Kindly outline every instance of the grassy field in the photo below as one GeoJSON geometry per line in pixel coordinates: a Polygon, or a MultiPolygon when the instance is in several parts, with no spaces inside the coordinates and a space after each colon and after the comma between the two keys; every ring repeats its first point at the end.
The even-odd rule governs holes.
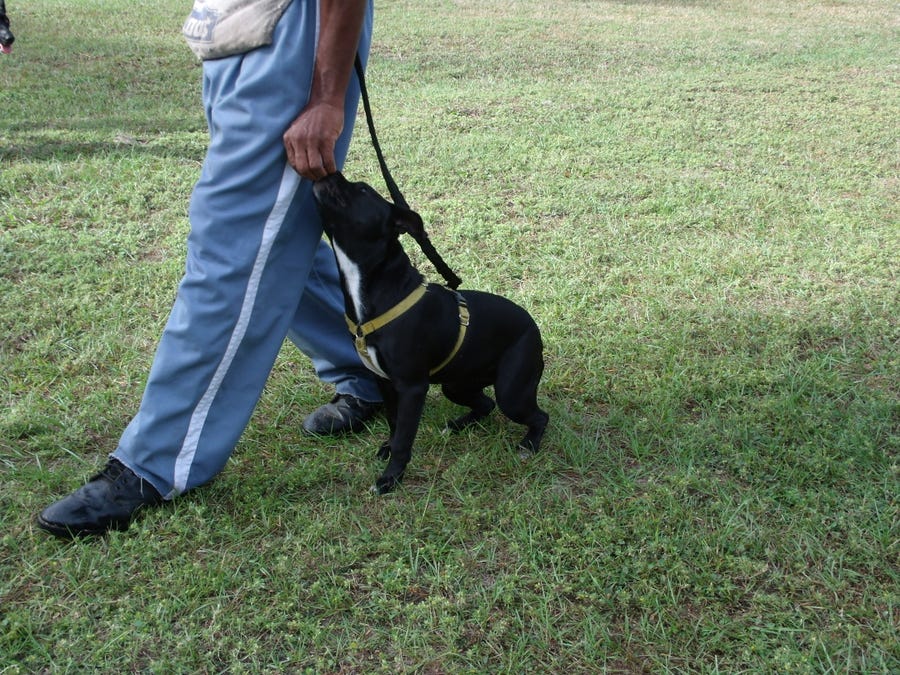
{"type": "MultiPolygon", "coordinates": [[[[366,492],[382,465],[374,456],[387,425],[342,440],[311,440],[300,433],[303,416],[329,396],[299,352],[285,346],[249,429],[219,479],[103,539],[64,544],[35,529],[33,515],[100,467],[134,410],[183,265],[187,201],[204,153],[206,134],[199,102],[200,70],[179,36],[188,1],[123,4],[109,0],[8,0],[18,43],[0,62],[0,673],[57,672],[563,673],[724,672],[890,673],[900,670],[900,522],[898,511],[900,248],[898,142],[900,13],[895,2],[496,0],[379,1],[369,80],[384,151],[407,198],[424,215],[437,247],[469,286],[506,294],[532,310],[545,335],[547,370],[540,400],[553,417],[542,455],[523,464],[513,450],[520,430],[499,417],[458,437],[439,433],[454,407],[432,392],[405,486],[384,499],[366,492]]],[[[359,132],[345,173],[380,186],[374,154],[359,132]]]]}

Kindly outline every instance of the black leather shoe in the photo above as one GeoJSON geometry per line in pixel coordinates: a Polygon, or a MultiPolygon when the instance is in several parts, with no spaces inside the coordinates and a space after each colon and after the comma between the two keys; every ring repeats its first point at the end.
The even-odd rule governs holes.
{"type": "Polygon", "coordinates": [[[367,402],[348,394],[337,394],[329,403],[320,407],[308,416],[303,423],[303,429],[310,434],[321,435],[335,435],[347,432],[357,432],[363,429],[366,422],[372,419],[380,410],[383,404],[375,402],[367,402]]]}
{"type": "Polygon", "coordinates": [[[156,505],[162,502],[162,497],[152,485],[138,476],[116,459],[110,459],[105,468],[85,485],[68,496],[46,508],[37,516],[37,526],[58,537],[71,538],[78,536],[103,534],[112,529],[119,530],[127,529],[135,512],[142,507],[156,505]]]}

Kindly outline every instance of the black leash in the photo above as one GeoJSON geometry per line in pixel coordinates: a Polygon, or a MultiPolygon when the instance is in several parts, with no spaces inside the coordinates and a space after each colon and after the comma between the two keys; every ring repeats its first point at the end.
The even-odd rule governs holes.
{"type": "MultiPolygon", "coordinates": [[[[411,211],[409,206],[390,173],[386,163],[376,134],[365,81],[364,71],[358,52],[355,61],[355,67],[358,78],[367,124],[382,174],[395,205],[406,210],[411,211]]],[[[414,236],[423,252],[436,268],[451,289],[455,289],[461,284],[461,280],[446,263],[435,249],[423,227],[421,236],[414,236]]]]}

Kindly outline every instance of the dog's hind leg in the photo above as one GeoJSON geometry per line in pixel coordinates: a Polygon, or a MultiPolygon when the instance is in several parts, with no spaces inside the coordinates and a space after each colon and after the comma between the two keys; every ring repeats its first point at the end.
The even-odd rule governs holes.
{"type": "Polygon", "coordinates": [[[521,422],[527,426],[527,432],[519,444],[519,448],[524,452],[524,458],[538,451],[549,420],[549,415],[538,407],[527,421],[521,422]]]}
{"type": "Polygon", "coordinates": [[[471,384],[463,385],[456,383],[445,383],[442,387],[443,394],[452,402],[462,406],[470,408],[470,412],[447,422],[446,428],[453,432],[457,432],[479,421],[489,415],[495,406],[495,401],[485,394],[482,387],[473,388],[471,384]]]}
{"type": "Polygon", "coordinates": [[[500,409],[511,421],[527,426],[527,431],[519,446],[525,453],[532,454],[538,451],[550,416],[537,405],[537,390],[544,368],[540,336],[536,329],[527,333],[504,354],[498,367],[498,373],[495,385],[495,392],[500,409]]]}

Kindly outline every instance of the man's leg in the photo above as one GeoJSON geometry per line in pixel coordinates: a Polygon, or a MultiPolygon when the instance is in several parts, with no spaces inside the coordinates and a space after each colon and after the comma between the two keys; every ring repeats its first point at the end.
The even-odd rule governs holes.
{"type": "MultiPolygon", "coordinates": [[[[312,206],[311,184],[301,180],[287,163],[281,135],[308,101],[316,46],[316,1],[296,0],[285,10],[270,45],[239,57],[204,62],[204,98],[210,125],[211,142],[204,169],[193,196],[187,270],[138,415],[126,431],[114,456],[156,487],[167,498],[207,482],[222,469],[249,420],[300,301],[321,237],[321,226],[312,206]]],[[[346,148],[352,124],[341,139],[346,148]]]]}
{"type": "MultiPolygon", "coordinates": [[[[345,308],[338,270],[332,249],[323,238],[318,247],[312,269],[288,335],[292,342],[310,358],[320,380],[334,384],[337,394],[330,402],[317,409],[304,420],[303,427],[307,432],[318,434],[332,434],[360,430],[380,409],[381,396],[374,375],[362,365],[344,319],[345,308]]],[[[359,82],[355,73],[350,82],[345,103],[345,126],[351,125],[356,116],[360,94],[359,82]]],[[[351,137],[345,134],[338,143],[335,152],[338,169],[342,170],[351,137]]],[[[363,65],[367,62],[368,41],[364,35],[360,49],[363,65]]]]}
{"type": "Polygon", "coordinates": [[[303,425],[304,431],[315,434],[334,434],[361,430],[380,410],[381,395],[373,375],[362,365],[344,318],[344,301],[333,251],[323,239],[318,249],[312,271],[305,287],[304,294],[289,333],[290,338],[298,348],[310,357],[319,379],[335,385],[336,395],[330,402],[322,406],[305,418],[303,425]]]}
{"type": "MultiPolygon", "coordinates": [[[[126,527],[132,511],[143,504],[174,496],[210,480],[227,461],[254,408],[298,306],[321,239],[320,223],[303,218],[312,201],[310,187],[287,165],[281,135],[307,100],[315,51],[316,1],[294,0],[280,20],[272,45],[243,55],[204,63],[204,94],[211,139],[206,162],[192,198],[187,265],[172,312],[160,342],[139,411],[123,435],[112,459],[131,470],[105,478],[106,492],[90,491],[93,482],[43,511],[37,523],[55,534],[98,532],[105,521],[112,527],[126,527]],[[142,493],[125,504],[114,503],[113,494],[126,488],[142,493]]],[[[371,13],[363,30],[366,49],[371,31],[371,13]]]]}

